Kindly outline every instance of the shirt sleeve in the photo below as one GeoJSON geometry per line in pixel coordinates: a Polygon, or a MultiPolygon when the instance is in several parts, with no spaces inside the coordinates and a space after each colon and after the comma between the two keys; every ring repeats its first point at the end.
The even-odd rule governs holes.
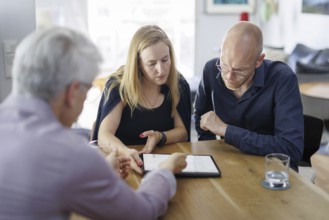
{"type": "Polygon", "coordinates": [[[167,208],[168,201],[176,194],[176,180],[172,172],[167,169],[158,169],[151,172],[150,172],[143,178],[141,183],[142,183],[137,191],[138,193],[142,194],[147,197],[150,203],[156,203],[157,201],[163,204],[161,208],[162,209],[159,209],[160,216],[164,214],[167,208]],[[151,190],[148,190],[153,188],[155,190],[149,191],[151,190]],[[167,190],[162,190],[165,189],[167,190]]]}
{"type": "MultiPolygon", "coordinates": [[[[258,133],[245,129],[231,125],[228,125],[225,136],[225,142],[234,146],[241,150],[242,152],[259,155],[264,155],[275,152],[289,155],[291,159],[291,167],[296,170],[298,169],[298,161],[301,159],[303,150],[303,136],[304,128],[302,108],[297,78],[294,74],[281,74],[277,81],[276,86],[275,96],[273,101],[275,102],[274,117],[275,122],[274,125],[274,135],[266,135],[258,133]]],[[[281,71],[288,71],[290,70],[284,69],[281,71]]]]}
{"type": "Polygon", "coordinates": [[[64,192],[66,196],[65,201],[67,212],[75,212],[92,219],[156,219],[166,211],[170,198],[175,194],[176,188],[176,181],[174,176],[168,169],[159,169],[149,173],[142,181],[140,187],[135,191],[131,188],[121,179],[113,171],[107,164],[100,154],[93,152],[89,152],[89,156],[83,153],[78,156],[79,160],[74,163],[68,178],[70,180],[68,186],[64,192]]]}
{"type": "Polygon", "coordinates": [[[211,60],[205,66],[203,72],[202,78],[201,80],[196,94],[194,110],[195,128],[198,134],[198,139],[199,141],[204,140],[212,140],[216,139],[216,135],[209,131],[206,131],[200,128],[200,124],[201,116],[209,111],[213,110],[213,106],[212,105],[210,88],[211,84],[210,85],[210,80],[216,80],[216,76],[219,72],[216,73],[211,67],[213,63],[214,68],[215,66],[215,61],[211,60]]]}

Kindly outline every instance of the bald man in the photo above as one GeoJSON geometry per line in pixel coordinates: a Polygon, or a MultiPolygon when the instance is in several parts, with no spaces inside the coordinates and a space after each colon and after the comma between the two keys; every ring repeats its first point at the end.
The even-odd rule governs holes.
{"type": "Polygon", "coordinates": [[[297,78],[293,71],[283,62],[264,60],[262,31],[255,25],[248,22],[239,22],[228,30],[222,42],[220,56],[207,62],[204,68],[202,78],[197,93],[195,103],[195,124],[199,140],[210,140],[220,136],[224,138],[225,142],[234,146],[244,153],[259,155],[265,155],[269,153],[283,153],[291,156],[291,167],[298,171],[298,161],[302,158],[304,125],[303,120],[303,112],[297,78]]]}

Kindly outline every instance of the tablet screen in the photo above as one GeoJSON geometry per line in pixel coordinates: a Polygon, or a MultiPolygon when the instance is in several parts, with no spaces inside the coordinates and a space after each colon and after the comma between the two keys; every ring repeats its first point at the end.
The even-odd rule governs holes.
{"type": "MultiPolygon", "coordinates": [[[[221,173],[217,165],[213,159],[211,155],[187,155],[186,162],[187,160],[187,167],[180,173],[176,174],[176,176],[199,176],[210,177],[215,176],[219,177],[221,173]]],[[[168,158],[170,154],[142,154],[142,158],[144,163],[144,171],[147,172],[157,168],[161,162],[168,158]]]]}

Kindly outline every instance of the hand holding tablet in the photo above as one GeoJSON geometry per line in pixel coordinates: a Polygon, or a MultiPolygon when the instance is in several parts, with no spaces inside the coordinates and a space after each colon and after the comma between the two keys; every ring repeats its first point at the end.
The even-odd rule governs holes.
{"type": "MultiPolygon", "coordinates": [[[[186,159],[187,165],[185,169],[184,169],[180,172],[175,174],[176,176],[195,177],[220,177],[221,175],[220,169],[218,167],[216,163],[211,155],[187,155],[186,159]]],[[[144,163],[143,168],[143,172],[145,173],[157,168],[158,168],[159,164],[168,158],[170,154],[142,154],[141,156],[144,163]]]]}

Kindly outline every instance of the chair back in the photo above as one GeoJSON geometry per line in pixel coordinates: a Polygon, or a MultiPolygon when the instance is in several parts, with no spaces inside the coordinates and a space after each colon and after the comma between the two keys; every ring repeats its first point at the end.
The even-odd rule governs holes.
{"type": "Polygon", "coordinates": [[[304,148],[302,160],[299,162],[299,166],[311,166],[311,162],[310,159],[313,154],[317,152],[320,146],[324,125],[324,123],[322,119],[312,116],[308,115],[304,115],[304,148]]]}

